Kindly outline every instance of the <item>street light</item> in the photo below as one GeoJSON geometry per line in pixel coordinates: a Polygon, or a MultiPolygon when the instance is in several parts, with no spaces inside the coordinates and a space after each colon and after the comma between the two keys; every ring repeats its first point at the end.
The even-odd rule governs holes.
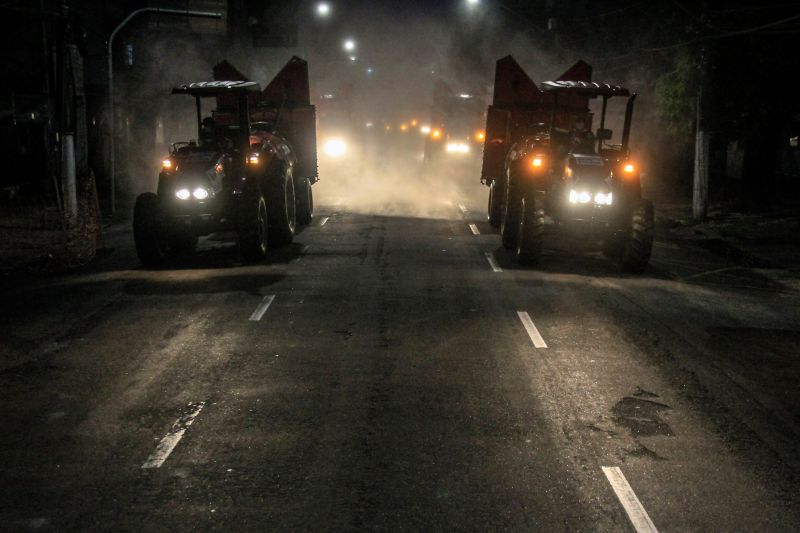
{"type": "Polygon", "coordinates": [[[331,10],[330,4],[326,2],[319,2],[316,7],[316,12],[319,17],[324,18],[330,14],[331,10]]]}
{"type": "Polygon", "coordinates": [[[352,39],[346,39],[343,44],[343,46],[344,50],[349,52],[354,51],[356,47],[356,42],[352,39]]]}

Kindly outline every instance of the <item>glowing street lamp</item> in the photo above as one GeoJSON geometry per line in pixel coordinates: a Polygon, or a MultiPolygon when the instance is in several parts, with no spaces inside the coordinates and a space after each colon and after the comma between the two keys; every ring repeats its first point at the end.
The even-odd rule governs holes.
{"type": "Polygon", "coordinates": [[[343,44],[343,46],[344,50],[350,52],[354,51],[356,47],[356,42],[352,39],[346,39],[343,44]]]}
{"type": "Polygon", "coordinates": [[[330,14],[331,10],[330,4],[326,2],[319,2],[316,7],[316,12],[319,17],[324,18],[330,14]]]}

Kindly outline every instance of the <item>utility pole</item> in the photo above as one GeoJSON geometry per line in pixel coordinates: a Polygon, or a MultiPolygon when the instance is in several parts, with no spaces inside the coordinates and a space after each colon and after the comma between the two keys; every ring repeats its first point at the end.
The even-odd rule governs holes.
{"type": "Polygon", "coordinates": [[[151,13],[190,17],[221,19],[223,14],[216,12],[208,12],[148,7],[134,10],[119,24],[115,28],[110,35],[107,44],[108,98],[107,107],[109,131],[109,171],[110,193],[110,213],[114,215],[116,204],[115,146],[115,127],[113,97],[113,44],[115,36],[132,19],[139,14],[147,12],[151,13]]]}

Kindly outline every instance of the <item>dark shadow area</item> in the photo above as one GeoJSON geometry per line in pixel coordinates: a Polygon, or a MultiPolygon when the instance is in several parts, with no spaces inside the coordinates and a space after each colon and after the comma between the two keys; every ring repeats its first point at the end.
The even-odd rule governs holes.
{"type": "Polygon", "coordinates": [[[791,415],[793,424],[800,424],[800,350],[800,331],[767,328],[729,327],[712,327],[707,329],[709,337],[707,346],[715,352],[725,365],[734,368],[736,374],[744,377],[770,396],[783,407],[782,411],[791,415]]]}
{"type": "Polygon", "coordinates": [[[622,272],[614,260],[605,257],[599,252],[595,250],[588,251],[585,247],[575,246],[565,246],[545,248],[539,264],[535,267],[526,267],[520,266],[516,259],[514,250],[508,250],[499,245],[493,252],[499,264],[504,270],[515,271],[537,271],[550,274],[568,274],[586,276],[641,279],[645,278],[663,280],[671,280],[675,279],[669,273],[650,264],[645,272],[638,274],[633,274],[622,272]]]}
{"type": "Polygon", "coordinates": [[[123,290],[126,294],[139,296],[144,295],[175,295],[198,294],[209,294],[227,292],[244,292],[258,296],[259,289],[282,281],[287,276],[280,274],[247,274],[243,273],[209,277],[201,279],[180,280],[176,279],[141,279],[129,281],[123,285],[123,290]]]}
{"type": "MultiPolygon", "coordinates": [[[[171,252],[164,263],[153,269],[149,269],[140,266],[139,270],[151,270],[155,271],[174,270],[219,269],[251,265],[243,261],[234,237],[223,234],[213,234],[206,238],[202,238],[194,250],[176,251],[171,252]]],[[[268,249],[266,258],[263,262],[253,263],[252,266],[278,264],[286,264],[305,255],[305,244],[294,242],[286,246],[268,249]]]]}

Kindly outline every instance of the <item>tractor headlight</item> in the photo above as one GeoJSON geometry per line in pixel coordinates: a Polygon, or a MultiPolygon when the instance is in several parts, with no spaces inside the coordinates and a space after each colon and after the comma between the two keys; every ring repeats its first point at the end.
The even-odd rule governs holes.
{"type": "Polygon", "coordinates": [[[581,191],[571,190],[569,194],[569,202],[573,204],[586,204],[593,201],[597,205],[612,205],[613,199],[613,194],[610,192],[606,193],[602,192],[598,192],[593,195],[587,191],[581,191]]]}
{"type": "Polygon", "coordinates": [[[570,192],[569,199],[570,203],[579,203],[584,204],[589,202],[593,199],[590,193],[586,191],[581,191],[571,190],[570,192]]]}
{"type": "Polygon", "coordinates": [[[331,157],[337,158],[343,156],[347,151],[347,146],[344,140],[337,138],[331,138],[326,141],[323,146],[323,150],[325,154],[331,157]]]}
{"type": "Polygon", "coordinates": [[[175,192],[176,197],[181,200],[186,200],[190,198],[191,194],[192,193],[188,190],[190,189],[182,188],[184,189],[180,189],[175,192]]]}
{"type": "Polygon", "coordinates": [[[613,197],[611,192],[605,193],[600,192],[595,194],[594,200],[595,204],[600,205],[611,205],[612,203],[613,197]]]}
{"type": "Polygon", "coordinates": [[[192,194],[196,199],[201,200],[208,198],[209,194],[208,190],[204,188],[200,187],[199,187],[194,190],[192,194]]]}

